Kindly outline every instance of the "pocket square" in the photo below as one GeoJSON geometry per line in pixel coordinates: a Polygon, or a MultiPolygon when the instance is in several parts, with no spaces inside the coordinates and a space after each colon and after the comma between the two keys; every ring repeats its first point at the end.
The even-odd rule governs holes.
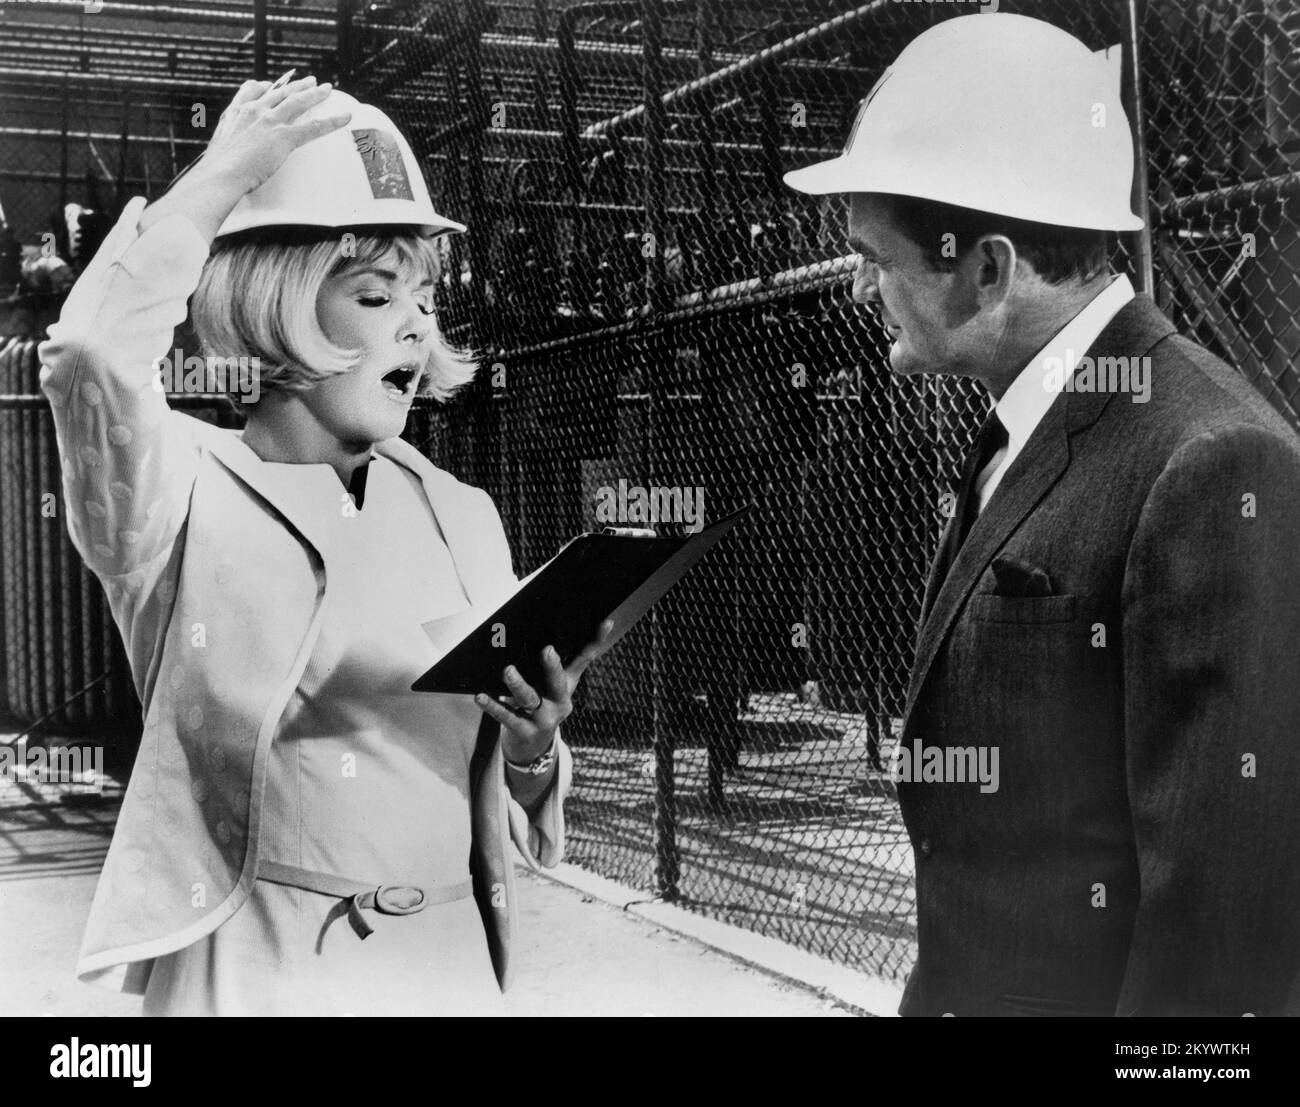
{"type": "Polygon", "coordinates": [[[1001,555],[993,560],[992,567],[996,583],[994,594],[1006,597],[1046,597],[1056,593],[1050,577],[1045,571],[1021,561],[1009,555],[1001,555]]]}

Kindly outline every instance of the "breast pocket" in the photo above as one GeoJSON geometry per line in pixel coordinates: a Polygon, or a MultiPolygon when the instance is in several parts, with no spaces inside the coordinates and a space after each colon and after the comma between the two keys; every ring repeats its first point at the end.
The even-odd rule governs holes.
{"type": "Polygon", "coordinates": [[[1073,621],[1076,613],[1076,599],[1074,595],[1057,595],[1037,597],[1009,597],[986,593],[980,593],[971,597],[968,607],[969,616],[977,621],[1001,623],[1060,623],[1073,621]]]}

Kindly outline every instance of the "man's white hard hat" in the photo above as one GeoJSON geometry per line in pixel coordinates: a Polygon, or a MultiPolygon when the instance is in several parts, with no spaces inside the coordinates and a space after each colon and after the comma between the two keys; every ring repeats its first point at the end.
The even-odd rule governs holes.
{"type": "Polygon", "coordinates": [[[428,234],[466,230],[466,226],[436,213],[416,157],[402,134],[384,112],[335,89],[325,99],[300,117],[303,121],[351,112],[349,124],[298,147],[269,179],[242,198],[219,228],[218,237],[256,228],[281,227],[346,228],[385,225],[411,226],[428,234]]]}
{"type": "Polygon", "coordinates": [[[1003,12],[952,17],[919,35],[898,56],[865,98],[842,156],[787,173],[783,179],[792,188],[810,194],[869,192],[909,196],[1029,221],[1075,228],[1120,231],[1141,229],[1144,220],[1130,211],[1134,157],[1129,123],[1121,103],[1115,65],[1060,28],[1037,19],[1003,12]]]}

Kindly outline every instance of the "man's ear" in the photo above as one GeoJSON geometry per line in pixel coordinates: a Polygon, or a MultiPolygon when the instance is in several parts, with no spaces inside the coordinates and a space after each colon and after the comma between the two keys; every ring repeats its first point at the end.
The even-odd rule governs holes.
{"type": "Polygon", "coordinates": [[[963,279],[967,282],[981,308],[999,307],[1010,295],[1019,261],[1014,244],[1004,235],[990,234],[981,237],[963,259],[961,265],[963,279]]]}

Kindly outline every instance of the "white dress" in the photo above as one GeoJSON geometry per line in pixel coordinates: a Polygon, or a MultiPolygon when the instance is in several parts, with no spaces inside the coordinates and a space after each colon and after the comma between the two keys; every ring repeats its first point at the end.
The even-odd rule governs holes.
{"type": "MultiPolygon", "coordinates": [[[[470,697],[412,693],[409,686],[433,661],[435,653],[419,624],[469,606],[418,477],[377,455],[370,461],[363,506],[356,511],[331,466],[267,463],[268,475],[310,503],[327,528],[328,610],[308,666],[275,734],[264,803],[261,855],[264,859],[364,882],[440,886],[468,882],[471,839],[469,768],[481,715],[470,697]]],[[[477,906],[472,896],[401,917],[364,912],[375,933],[361,941],[332,897],[258,879],[243,907],[214,933],[155,962],[145,998],[144,1014],[499,1014],[501,999],[477,906]]]]}

